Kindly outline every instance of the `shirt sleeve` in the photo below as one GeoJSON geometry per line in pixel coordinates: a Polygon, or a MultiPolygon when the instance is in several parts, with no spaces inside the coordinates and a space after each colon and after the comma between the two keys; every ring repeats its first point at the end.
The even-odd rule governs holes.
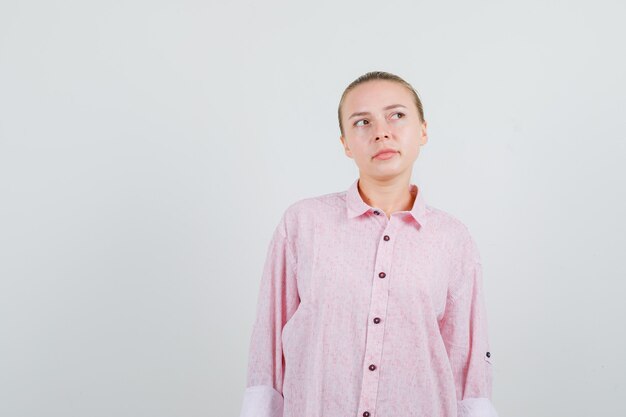
{"type": "Polygon", "coordinates": [[[256,317],[250,340],[248,361],[247,380],[240,417],[282,417],[284,400],[282,392],[284,370],[285,366],[282,347],[282,329],[299,305],[300,301],[296,283],[295,264],[292,248],[287,238],[283,216],[273,235],[268,247],[257,300],[256,317]]]}
{"type": "Polygon", "coordinates": [[[448,354],[456,388],[458,417],[498,417],[492,402],[492,374],[493,356],[490,350],[487,328],[487,321],[482,279],[482,263],[474,245],[473,250],[474,255],[471,260],[465,263],[460,273],[462,278],[456,290],[449,294],[440,327],[442,337],[448,354]]]}

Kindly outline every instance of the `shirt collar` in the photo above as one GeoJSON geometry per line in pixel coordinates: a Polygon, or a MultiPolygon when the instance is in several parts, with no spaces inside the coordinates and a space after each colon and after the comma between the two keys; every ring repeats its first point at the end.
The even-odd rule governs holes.
{"type": "MultiPolygon", "coordinates": [[[[370,206],[364,202],[358,190],[358,183],[359,179],[357,178],[351,185],[346,192],[346,206],[348,218],[353,218],[361,215],[369,211],[373,212],[377,209],[370,206]]],[[[412,193],[417,193],[413,206],[408,212],[422,227],[425,223],[424,219],[426,214],[426,205],[422,190],[412,183],[410,183],[409,188],[412,193]]]]}

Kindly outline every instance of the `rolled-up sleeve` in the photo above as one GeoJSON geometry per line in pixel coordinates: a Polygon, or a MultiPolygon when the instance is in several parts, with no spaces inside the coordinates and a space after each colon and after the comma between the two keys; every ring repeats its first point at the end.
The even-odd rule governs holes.
{"type": "Polygon", "coordinates": [[[274,232],[268,247],[257,299],[256,317],[250,339],[246,387],[240,417],[282,417],[284,400],[282,393],[284,370],[285,366],[282,345],[282,329],[296,310],[300,302],[296,280],[296,265],[292,247],[287,237],[284,214],[274,232]]]}
{"type": "Polygon", "coordinates": [[[445,312],[440,327],[442,337],[446,347],[455,383],[457,400],[458,417],[497,417],[497,413],[492,403],[492,378],[493,354],[490,349],[488,334],[488,328],[482,278],[482,264],[474,246],[474,255],[469,262],[464,263],[462,275],[458,288],[448,296],[445,312]]]}

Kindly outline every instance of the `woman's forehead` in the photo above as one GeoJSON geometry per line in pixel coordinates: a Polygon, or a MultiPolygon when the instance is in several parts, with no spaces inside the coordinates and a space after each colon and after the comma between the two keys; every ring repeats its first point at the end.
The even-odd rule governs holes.
{"type": "Polygon", "coordinates": [[[352,109],[356,107],[366,107],[381,108],[392,105],[399,104],[407,106],[411,104],[412,100],[412,96],[408,89],[396,82],[384,80],[369,81],[359,85],[349,92],[345,101],[346,109],[352,109]]]}

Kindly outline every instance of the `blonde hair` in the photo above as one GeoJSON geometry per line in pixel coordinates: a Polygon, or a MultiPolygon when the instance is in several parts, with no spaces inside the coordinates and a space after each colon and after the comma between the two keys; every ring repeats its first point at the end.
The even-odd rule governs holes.
{"type": "Polygon", "coordinates": [[[341,115],[341,110],[346,97],[349,92],[359,85],[369,81],[378,80],[385,80],[395,82],[403,86],[409,90],[413,97],[420,118],[420,122],[424,122],[424,113],[422,103],[417,92],[410,84],[400,77],[394,74],[382,71],[372,71],[362,75],[349,84],[348,86],[344,91],[341,97],[338,108],[338,117],[340,130],[343,137],[344,131],[341,115]]]}

